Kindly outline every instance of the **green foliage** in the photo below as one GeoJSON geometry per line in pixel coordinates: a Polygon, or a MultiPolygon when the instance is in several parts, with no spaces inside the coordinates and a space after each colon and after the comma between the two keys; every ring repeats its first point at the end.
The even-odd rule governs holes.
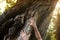
{"type": "Polygon", "coordinates": [[[51,40],[51,34],[49,33],[46,34],[46,39],[44,40],[51,40]]]}

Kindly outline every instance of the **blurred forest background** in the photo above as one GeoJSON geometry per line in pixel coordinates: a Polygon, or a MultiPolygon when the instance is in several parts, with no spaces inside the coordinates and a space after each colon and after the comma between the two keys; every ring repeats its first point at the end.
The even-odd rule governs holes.
{"type": "MultiPolygon", "coordinates": [[[[58,1],[53,12],[51,13],[53,13],[50,24],[49,23],[49,28],[48,28],[45,40],[57,40],[57,34],[58,36],[57,31],[58,33],[60,29],[59,24],[60,26],[60,0],[58,0],[58,1]],[[58,31],[58,29],[59,29],[59,30],[58,31]]],[[[8,0],[10,1],[6,0],[0,0],[0,6],[1,4],[0,9],[0,14],[1,16],[3,12],[10,9],[10,8],[14,6],[17,1],[18,0],[8,0]]]]}

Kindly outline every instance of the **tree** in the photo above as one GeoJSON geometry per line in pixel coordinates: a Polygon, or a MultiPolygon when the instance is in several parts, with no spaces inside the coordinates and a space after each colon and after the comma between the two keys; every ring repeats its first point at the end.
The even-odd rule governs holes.
{"type": "Polygon", "coordinates": [[[30,33],[32,34],[30,40],[37,40],[33,37],[35,36],[33,34],[35,33],[31,33],[32,30],[32,28],[26,26],[30,26],[28,25],[29,19],[29,18],[34,17],[36,21],[38,29],[41,33],[43,40],[44,40],[46,33],[46,29],[47,31],[48,27],[52,14],[51,13],[53,10],[57,1],[58,0],[51,0],[53,1],[49,0],[17,0],[17,3],[14,5],[16,6],[14,6],[7,11],[4,12],[0,17],[0,36],[1,40],[4,38],[2,37],[7,37],[11,39],[12,40],[18,36],[16,35],[18,35],[20,30],[21,30],[23,27],[25,31],[30,33]],[[43,4],[43,2],[44,2],[44,3],[43,4]],[[18,26],[18,27],[17,28],[17,26],[18,26]],[[28,29],[29,29],[29,30],[28,31],[28,29]],[[13,31],[10,31],[11,30],[13,31]]]}

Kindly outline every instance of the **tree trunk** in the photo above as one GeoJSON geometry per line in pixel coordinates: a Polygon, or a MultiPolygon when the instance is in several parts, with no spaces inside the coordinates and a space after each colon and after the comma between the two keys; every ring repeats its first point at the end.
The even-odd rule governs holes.
{"type": "Polygon", "coordinates": [[[17,35],[19,33],[20,29],[22,29],[22,28],[27,31],[26,32],[31,33],[32,32],[32,34],[30,40],[37,40],[34,38],[35,36],[33,35],[34,33],[32,32],[32,28],[26,26],[30,26],[28,25],[28,22],[31,17],[34,17],[36,21],[38,29],[40,32],[42,36],[43,40],[44,40],[46,34],[46,32],[48,28],[48,26],[52,15],[51,15],[52,13],[51,13],[53,10],[57,1],[57,0],[18,0],[15,6],[10,9],[8,11],[6,11],[0,16],[0,38],[1,38],[1,40],[3,39],[3,37],[7,36],[6,37],[11,37],[11,40],[14,39],[17,35]],[[11,20],[11,18],[14,18],[11,20]],[[9,23],[6,25],[6,23],[9,23]],[[5,29],[7,29],[6,31],[5,29]],[[12,31],[10,31],[11,29],[12,31]],[[19,26],[17,27],[17,26],[19,26]],[[2,36],[4,36],[2,37],[2,36]],[[10,20],[11,20],[11,21],[10,20]],[[13,21],[13,22],[12,21],[13,21]],[[12,22],[12,23],[11,22],[12,22]],[[11,23],[11,24],[10,23],[11,23]]]}

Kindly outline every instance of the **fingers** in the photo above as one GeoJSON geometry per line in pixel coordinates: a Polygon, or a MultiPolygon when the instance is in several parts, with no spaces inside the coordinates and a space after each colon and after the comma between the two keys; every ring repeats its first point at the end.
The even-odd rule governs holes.
{"type": "Polygon", "coordinates": [[[34,17],[32,17],[28,20],[33,21],[34,19],[34,17]]]}
{"type": "Polygon", "coordinates": [[[28,34],[27,37],[30,37],[31,35],[32,34],[28,34]]]}
{"type": "Polygon", "coordinates": [[[20,35],[23,39],[28,40],[31,34],[29,33],[28,35],[24,32],[23,31],[22,29],[20,33],[22,33],[20,35]]]}
{"type": "Polygon", "coordinates": [[[33,17],[29,19],[29,23],[30,25],[34,23],[34,18],[33,17]]]}
{"type": "Polygon", "coordinates": [[[33,26],[36,25],[36,22],[33,17],[30,19],[29,18],[30,23],[29,21],[29,25],[33,26]]]}
{"type": "Polygon", "coordinates": [[[30,40],[29,39],[31,35],[32,34],[28,34],[27,36],[26,34],[26,40],[30,40]]]}
{"type": "Polygon", "coordinates": [[[21,30],[20,34],[23,33],[23,30],[21,30]]]}

